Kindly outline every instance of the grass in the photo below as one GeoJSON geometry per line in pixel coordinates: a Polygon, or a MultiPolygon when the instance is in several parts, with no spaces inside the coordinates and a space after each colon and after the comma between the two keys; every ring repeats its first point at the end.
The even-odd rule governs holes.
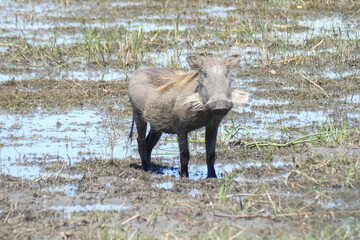
{"type": "Polygon", "coordinates": [[[233,182],[229,175],[225,173],[224,179],[222,181],[221,179],[219,195],[219,200],[220,204],[224,203],[225,202],[227,193],[229,188],[233,182]]]}
{"type": "Polygon", "coordinates": [[[332,123],[328,121],[320,125],[317,130],[312,129],[312,133],[308,134],[303,134],[297,131],[291,131],[285,126],[276,126],[275,128],[269,129],[267,124],[262,131],[266,132],[273,131],[282,133],[282,135],[288,135],[288,140],[287,141],[283,139],[279,141],[276,137],[272,140],[266,140],[264,141],[256,139],[252,133],[251,130],[236,123],[233,121],[225,130],[220,139],[225,139],[227,140],[222,142],[226,145],[236,145],[241,144],[245,149],[257,147],[255,148],[260,151],[262,147],[289,147],[300,144],[312,144],[317,145],[317,143],[323,143],[336,145],[340,145],[346,142],[353,144],[354,138],[358,133],[358,129],[354,129],[353,128],[354,132],[348,134],[347,127],[347,123],[348,122],[344,121],[343,126],[337,127],[332,123]],[[243,139],[250,139],[250,141],[244,140],[236,140],[241,135],[243,139]],[[238,134],[241,132],[242,134],[238,134]]]}
{"type": "Polygon", "coordinates": [[[83,30],[82,37],[78,37],[73,44],[58,44],[55,36],[50,38],[49,43],[39,44],[31,44],[25,36],[16,44],[10,47],[10,54],[7,58],[9,63],[20,62],[31,65],[48,65],[63,68],[69,68],[84,63],[90,66],[112,67],[116,66],[122,69],[135,69],[148,60],[147,54],[155,48],[159,51],[167,51],[170,47],[174,53],[168,60],[166,66],[179,69],[179,54],[185,50],[208,52],[215,48],[218,53],[230,47],[235,43],[239,46],[239,51],[252,47],[257,48],[257,56],[247,56],[247,63],[264,66],[276,63],[285,64],[292,62],[299,63],[303,61],[319,61],[323,64],[330,62],[344,64],[349,61],[358,60],[359,35],[350,35],[348,30],[333,27],[325,37],[313,35],[304,29],[285,25],[279,20],[270,20],[263,16],[272,15],[271,10],[264,10],[260,8],[257,12],[251,13],[258,16],[254,19],[229,22],[234,19],[216,19],[224,22],[225,28],[210,30],[210,34],[200,34],[203,44],[194,48],[194,44],[188,39],[199,39],[196,32],[187,30],[179,31],[180,22],[185,23],[179,13],[173,21],[174,30],[166,31],[145,32],[141,26],[138,30],[128,31],[124,27],[103,29],[89,26],[83,30]],[[306,45],[300,45],[292,44],[293,39],[299,39],[298,34],[305,39],[306,45]],[[186,37],[188,40],[189,46],[178,40],[186,37]],[[285,26],[285,31],[280,26],[285,26]]]}
{"type": "MultiPolygon", "coordinates": [[[[96,65],[104,67],[111,66],[118,64],[120,68],[137,67],[143,60],[145,55],[148,51],[148,47],[152,43],[147,40],[150,36],[145,35],[141,27],[136,31],[129,31],[123,28],[111,29],[106,31],[96,28],[89,27],[85,29],[82,38],[76,39],[75,43],[71,44],[58,44],[55,38],[50,38],[50,42],[40,45],[30,44],[25,37],[22,42],[12,46],[9,63],[23,61],[30,65],[53,65],[56,67],[68,68],[83,62],[84,59],[87,65],[96,65]]],[[[152,41],[155,40],[153,36],[152,41]]]]}

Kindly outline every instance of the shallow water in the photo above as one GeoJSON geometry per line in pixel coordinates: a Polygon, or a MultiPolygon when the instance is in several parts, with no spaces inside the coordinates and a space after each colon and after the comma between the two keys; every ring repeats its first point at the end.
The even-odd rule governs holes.
{"type": "Polygon", "coordinates": [[[173,187],[174,183],[169,181],[170,182],[165,182],[154,184],[153,185],[154,187],[166,189],[171,189],[173,187]]]}
{"type": "MultiPolygon", "coordinates": [[[[219,159],[214,166],[218,177],[223,178],[227,174],[232,172],[235,170],[240,170],[246,168],[259,168],[265,165],[271,166],[275,168],[279,168],[286,167],[291,165],[291,163],[280,161],[282,160],[277,160],[269,164],[265,164],[259,161],[241,162],[241,160],[237,163],[222,163],[219,159]]],[[[207,176],[207,166],[204,159],[204,164],[192,164],[190,160],[189,167],[189,178],[197,180],[200,179],[205,179],[207,176]]],[[[176,178],[180,178],[179,169],[175,167],[168,168],[165,167],[161,169],[160,175],[168,176],[172,176],[176,178]]],[[[156,187],[161,188],[172,188],[173,184],[172,182],[164,182],[166,183],[156,184],[156,187]]],[[[272,181],[278,178],[285,177],[288,173],[277,176],[275,176],[268,178],[264,178],[264,181],[272,181]]],[[[177,164],[175,160],[173,163],[176,167],[177,164]]],[[[159,172],[154,172],[153,175],[159,174],[159,172]]],[[[240,177],[234,179],[240,181],[240,177]]]]}
{"type": "Polygon", "coordinates": [[[67,196],[72,197],[76,195],[76,192],[78,188],[74,185],[63,185],[65,186],[60,186],[48,187],[41,189],[44,191],[49,191],[54,193],[57,192],[65,193],[67,196]]]}
{"type": "MultiPolygon", "coordinates": [[[[119,158],[124,158],[131,153],[126,144],[127,136],[124,135],[120,140],[112,139],[111,127],[106,127],[106,119],[99,112],[92,110],[75,110],[65,113],[57,114],[37,113],[33,115],[0,115],[0,143],[2,146],[0,149],[1,167],[1,171],[17,177],[23,177],[32,179],[44,174],[38,166],[33,164],[26,166],[21,166],[29,162],[48,163],[54,161],[63,161],[67,164],[72,164],[82,160],[83,158],[102,157],[110,158],[113,155],[119,158]],[[111,141],[115,142],[111,148],[111,141]]],[[[135,147],[134,142],[130,149],[135,147]]]]}
{"type": "Polygon", "coordinates": [[[0,73],[0,82],[8,81],[13,80],[21,81],[22,80],[38,78],[46,80],[51,79],[59,80],[66,79],[71,79],[83,81],[119,81],[128,77],[129,73],[125,71],[108,68],[100,69],[93,69],[86,67],[79,69],[64,69],[56,68],[49,72],[48,69],[43,68],[39,67],[40,68],[30,68],[23,70],[13,71],[10,73],[0,73]]]}
{"type": "Polygon", "coordinates": [[[202,194],[202,192],[195,188],[193,189],[189,192],[189,194],[190,196],[195,197],[198,195],[202,194]]]}
{"type": "MultiPolygon", "coordinates": [[[[200,10],[198,12],[203,14],[205,15],[209,15],[213,17],[217,17],[224,18],[229,14],[229,11],[236,10],[236,7],[231,6],[227,7],[220,6],[214,5],[209,5],[211,6],[207,6],[207,7],[200,10]]],[[[205,16],[202,16],[202,18],[205,18],[205,16]]]]}
{"type": "Polygon", "coordinates": [[[41,169],[40,167],[36,165],[28,166],[24,166],[13,164],[8,164],[3,160],[1,160],[1,165],[0,170],[1,168],[1,173],[8,174],[15,177],[20,177],[20,178],[32,180],[39,176],[41,169]]]}
{"type": "Polygon", "coordinates": [[[58,211],[61,211],[69,213],[70,212],[75,212],[94,211],[119,211],[126,210],[131,207],[129,206],[124,205],[104,204],[92,204],[94,205],[87,204],[89,205],[84,205],[62,206],[52,206],[50,209],[58,211]]]}
{"type": "Polygon", "coordinates": [[[358,32],[352,30],[356,27],[356,23],[354,20],[350,19],[345,19],[338,14],[334,13],[336,14],[329,16],[316,17],[312,18],[300,19],[298,20],[298,24],[301,26],[305,26],[310,28],[313,29],[313,32],[319,34],[323,33],[323,31],[338,31],[340,30],[345,32],[348,31],[350,32],[348,33],[351,38],[355,37],[359,37],[358,32]]]}

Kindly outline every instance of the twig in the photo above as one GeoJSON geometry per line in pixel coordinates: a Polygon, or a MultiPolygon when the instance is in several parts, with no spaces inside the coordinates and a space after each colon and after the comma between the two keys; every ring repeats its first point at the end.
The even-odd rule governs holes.
{"type": "Polygon", "coordinates": [[[126,220],[121,223],[122,226],[126,225],[126,224],[135,219],[139,217],[140,215],[141,214],[137,214],[133,216],[126,220]]]}
{"type": "Polygon", "coordinates": [[[33,183],[35,183],[45,178],[49,173],[50,172],[47,172],[40,177],[34,180],[33,183]]]}
{"type": "Polygon", "coordinates": [[[264,188],[266,192],[266,194],[273,208],[274,213],[276,210],[276,205],[273,201],[270,195],[266,189],[267,188],[264,188]]]}
{"type": "Polygon", "coordinates": [[[11,207],[8,214],[7,215],[4,221],[3,220],[3,224],[7,224],[6,223],[9,217],[12,212],[13,208],[11,207]]]}
{"type": "Polygon", "coordinates": [[[265,63],[267,64],[263,64],[260,66],[269,66],[275,64],[285,63],[295,61],[300,59],[304,57],[302,56],[297,56],[299,57],[294,57],[292,58],[279,61],[275,62],[265,63]]]}
{"type": "Polygon", "coordinates": [[[305,212],[303,213],[298,213],[280,214],[275,215],[273,214],[267,214],[269,215],[264,214],[260,214],[242,215],[231,215],[219,213],[215,213],[214,216],[232,218],[255,218],[259,217],[262,218],[266,218],[273,219],[277,217],[293,217],[300,216],[313,215],[313,212],[305,212]]]}
{"type": "Polygon", "coordinates": [[[55,182],[63,170],[65,165],[65,161],[61,168],[57,175],[56,174],[55,180],[55,182]]]}
{"type": "Polygon", "coordinates": [[[319,88],[321,91],[322,89],[322,92],[327,96],[325,97],[330,98],[328,94],[327,94],[323,88],[322,88],[317,84],[310,79],[308,78],[300,72],[299,73],[303,78],[311,83],[315,86],[319,88]]]}
{"type": "Polygon", "coordinates": [[[316,48],[321,45],[324,41],[325,40],[324,37],[321,41],[314,46],[313,46],[311,50],[315,52],[316,52],[316,48]]]}
{"type": "MultiPolygon", "coordinates": [[[[261,194],[245,193],[238,193],[240,194],[227,195],[226,198],[230,198],[240,196],[246,196],[244,197],[249,196],[265,196],[269,194],[261,194]]],[[[270,194],[273,195],[277,195],[275,194],[270,194]]],[[[219,198],[218,196],[217,198],[219,198]]]]}
{"type": "Polygon", "coordinates": [[[315,180],[317,179],[315,179],[310,176],[309,176],[306,174],[298,170],[292,170],[290,171],[300,175],[304,176],[315,183],[317,185],[319,185],[318,181],[315,180]]]}
{"type": "MultiPolygon", "coordinates": [[[[22,52],[19,52],[20,55],[31,64],[31,62],[28,58],[24,56],[22,52]]],[[[20,51],[21,51],[21,50],[20,49],[20,51]]]]}
{"type": "Polygon", "coordinates": [[[20,46],[12,43],[0,42],[0,46],[14,46],[18,47],[20,46]]]}
{"type": "Polygon", "coordinates": [[[84,90],[84,88],[78,83],[73,79],[72,82],[73,80],[73,84],[74,83],[78,86],[84,90]]]}

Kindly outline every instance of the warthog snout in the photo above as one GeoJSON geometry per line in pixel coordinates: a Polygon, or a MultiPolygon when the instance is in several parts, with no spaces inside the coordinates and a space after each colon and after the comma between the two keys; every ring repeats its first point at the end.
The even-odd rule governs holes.
{"type": "Polygon", "coordinates": [[[233,103],[229,100],[218,100],[214,101],[211,101],[206,104],[205,105],[206,109],[211,110],[214,114],[218,116],[227,114],[227,112],[229,112],[233,106],[233,103]]]}

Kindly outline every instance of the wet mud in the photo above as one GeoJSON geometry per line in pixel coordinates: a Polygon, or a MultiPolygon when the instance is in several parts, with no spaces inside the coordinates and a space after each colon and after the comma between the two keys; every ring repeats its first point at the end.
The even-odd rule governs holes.
{"type": "Polygon", "coordinates": [[[158,1],[117,2],[112,1],[4,1],[0,9],[0,239],[279,239],[338,239],[356,239],[360,237],[359,219],[360,215],[360,69],[359,46],[360,29],[359,4],[355,1],[188,1],[184,2],[158,1]],[[127,94],[128,81],[135,69],[153,66],[187,70],[186,56],[195,53],[220,57],[241,54],[240,66],[232,72],[232,87],[251,93],[249,102],[229,113],[220,126],[215,167],[219,179],[206,179],[207,169],[205,162],[204,129],[189,133],[190,151],[189,178],[180,178],[178,148],[175,135],[164,135],[154,150],[150,172],[142,172],[135,138],[128,140],[132,116],[127,94]]]}

